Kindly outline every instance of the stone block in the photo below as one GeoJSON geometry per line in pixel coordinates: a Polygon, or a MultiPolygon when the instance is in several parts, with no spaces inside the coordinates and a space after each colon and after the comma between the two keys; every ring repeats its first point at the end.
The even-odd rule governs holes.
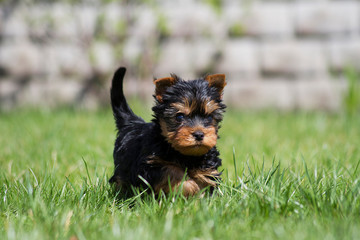
{"type": "Polygon", "coordinates": [[[306,79],[301,81],[296,81],[294,86],[295,88],[296,104],[296,108],[306,110],[322,110],[335,111],[340,109],[341,105],[341,92],[342,94],[340,83],[333,82],[327,79],[322,79],[315,81],[310,81],[306,79]]]}
{"type": "Polygon", "coordinates": [[[18,97],[18,104],[28,106],[28,105],[49,106],[55,106],[63,104],[74,104],[77,97],[82,88],[81,82],[74,80],[66,80],[53,79],[49,80],[43,79],[38,79],[30,82],[29,84],[22,92],[18,97]]]}
{"type": "Polygon", "coordinates": [[[193,68],[196,72],[200,72],[212,70],[216,65],[217,59],[217,54],[219,46],[213,41],[209,40],[205,38],[200,38],[191,43],[191,47],[192,51],[190,51],[191,56],[190,57],[189,61],[191,62],[193,68]]]}
{"type": "Polygon", "coordinates": [[[42,55],[43,57],[43,72],[51,76],[61,75],[68,76],[77,75],[83,77],[88,77],[91,73],[91,67],[88,54],[86,51],[79,46],[70,44],[59,44],[51,43],[53,44],[46,45],[43,49],[42,55]]]}
{"type": "Polygon", "coordinates": [[[130,37],[125,40],[123,49],[122,54],[122,60],[127,63],[136,64],[140,57],[143,51],[143,46],[142,42],[139,38],[135,37],[130,37]]]}
{"type": "Polygon", "coordinates": [[[354,67],[360,71],[360,38],[354,38],[352,39],[345,39],[333,40],[328,43],[327,46],[329,62],[331,69],[337,71],[342,71],[349,67],[354,67]]]}
{"type": "Polygon", "coordinates": [[[50,9],[49,10],[51,14],[53,23],[54,24],[53,28],[53,32],[54,36],[58,41],[65,42],[74,42],[78,40],[79,40],[78,31],[76,23],[77,16],[74,15],[74,10],[70,5],[63,3],[55,3],[57,4],[52,4],[50,9]]]}
{"type": "Polygon", "coordinates": [[[0,78],[0,109],[3,110],[9,110],[15,106],[16,104],[16,94],[19,88],[18,84],[17,83],[14,79],[8,78],[0,78]]]}
{"type": "Polygon", "coordinates": [[[2,30],[1,35],[6,38],[16,39],[17,38],[27,38],[29,31],[25,17],[26,15],[26,9],[23,8],[25,7],[19,7],[14,9],[14,13],[13,11],[6,19],[3,18],[4,20],[2,24],[2,30]]]}
{"type": "Polygon", "coordinates": [[[241,6],[239,2],[235,2],[237,3],[229,4],[225,5],[223,9],[223,13],[221,17],[221,21],[223,21],[226,25],[228,27],[238,23],[241,23],[241,19],[243,15],[244,10],[241,6]]]}
{"type": "Polygon", "coordinates": [[[95,32],[98,15],[98,10],[96,7],[90,6],[76,6],[78,7],[74,7],[74,14],[76,17],[76,25],[78,33],[78,37],[83,41],[87,42],[88,43],[93,40],[94,34],[95,32]]]}
{"type": "Polygon", "coordinates": [[[219,29],[215,26],[218,26],[218,20],[216,14],[210,7],[210,6],[198,3],[194,3],[192,4],[181,4],[175,7],[170,5],[164,6],[160,11],[164,16],[167,21],[165,21],[173,37],[187,37],[203,35],[219,34],[219,29]]]}
{"type": "Polygon", "coordinates": [[[292,82],[285,79],[279,79],[251,81],[247,81],[243,82],[232,79],[229,79],[227,88],[225,90],[224,98],[225,102],[231,106],[244,109],[271,109],[273,108],[287,111],[296,109],[309,110],[317,110],[336,111],[340,109],[341,105],[341,100],[342,94],[345,88],[343,82],[335,81],[330,81],[327,79],[302,79],[292,82]]]}
{"type": "Polygon", "coordinates": [[[258,79],[257,81],[236,81],[236,79],[229,79],[227,87],[225,90],[224,97],[225,102],[232,106],[237,108],[248,109],[263,109],[274,108],[284,110],[290,110],[294,108],[295,104],[295,99],[293,93],[292,85],[290,81],[279,79],[270,81],[266,81],[258,79]]]}
{"type": "Polygon", "coordinates": [[[319,1],[315,2],[311,1],[298,2],[295,6],[295,26],[297,34],[302,35],[314,35],[354,34],[359,31],[360,23],[360,5],[358,1],[319,1]]]}
{"type": "Polygon", "coordinates": [[[180,75],[189,74],[193,69],[191,62],[191,51],[193,51],[192,45],[188,42],[182,39],[174,39],[167,42],[161,46],[159,60],[156,66],[154,74],[156,76],[167,76],[171,73],[176,73],[180,75]]]}
{"type": "Polygon", "coordinates": [[[127,16],[131,16],[132,9],[130,5],[123,9],[119,4],[111,3],[101,8],[96,21],[99,26],[103,31],[108,39],[108,41],[114,40],[118,40],[118,36],[126,36],[128,30],[128,26],[126,20],[127,16]]]}
{"type": "Polygon", "coordinates": [[[299,76],[303,75],[322,76],[326,75],[327,70],[323,47],[320,42],[314,41],[287,41],[285,42],[266,42],[262,45],[261,50],[260,58],[262,62],[261,71],[266,75],[284,75],[299,76]]]}
{"type": "Polygon", "coordinates": [[[92,46],[91,45],[90,56],[91,64],[94,71],[95,71],[99,74],[108,74],[113,71],[115,64],[115,58],[113,48],[111,45],[105,42],[94,42],[92,46]]]}
{"type": "MultiPolygon", "coordinates": [[[[147,79],[143,79],[141,80],[133,78],[130,76],[124,84],[124,91],[126,95],[126,96],[139,98],[140,96],[140,99],[145,101],[149,106],[150,108],[154,100],[153,96],[155,92],[155,86],[153,82],[152,76],[150,74],[147,79]]],[[[159,78],[168,76],[170,75],[165,75],[163,76],[158,76],[159,78]]]]}
{"type": "Polygon", "coordinates": [[[256,77],[259,73],[259,69],[258,48],[256,43],[252,41],[248,40],[228,40],[225,44],[222,50],[222,57],[219,63],[217,70],[220,72],[224,72],[228,74],[236,74],[240,77],[251,78],[256,77]]]}
{"type": "Polygon", "coordinates": [[[6,42],[0,46],[0,67],[4,69],[8,73],[11,75],[16,76],[35,75],[41,73],[42,69],[42,59],[40,49],[35,45],[30,42],[23,40],[24,41],[10,42],[6,42]]]}
{"type": "Polygon", "coordinates": [[[261,37],[268,37],[283,38],[289,37],[293,35],[293,10],[289,3],[281,2],[256,2],[253,4],[251,4],[249,8],[244,8],[239,24],[243,24],[245,33],[249,35],[261,37]]]}
{"type": "Polygon", "coordinates": [[[15,93],[18,89],[18,85],[14,79],[6,79],[0,78],[0,99],[4,99],[9,96],[15,93]]]}
{"type": "Polygon", "coordinates": [[[33,40],[39,42],[45,42],[53,36],[54,36],[54,21],[49,7],[45,5],[37,4],[28,7],[26,11],[24,16],[28,30],[28,37],[33,40]]]}
{"type": "Polygon", "coordinates": [[[148,38],[154,37],[155,33],[158,31],[157,26],[158,17],[155,12],[151,9],[144,7],[140,7],[135,10],[136,19],[134,24],[129,30],[129,34],[130,36],[139,38],[145,40],[148,38]]]}

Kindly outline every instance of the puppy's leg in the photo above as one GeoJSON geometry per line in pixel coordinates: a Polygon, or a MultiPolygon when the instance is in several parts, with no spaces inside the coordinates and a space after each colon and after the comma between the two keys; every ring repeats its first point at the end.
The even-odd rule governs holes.
{"type": "Polygon", "coordinates": [[[185,197],[197,195],[195,194],[199,193],[200,189],[199,185],[192,179],[190,179],[183,182],[182,190],[183,194],[185,197]]]}
{"type": "Polygon", "coordinates": [[[220,174],[217,170],[213,169],[208,169],[204,170],[198,169],[194,169],[189,171],[189,177],[194,180],[201,189],[202,189],[209,186],[212,187],[216,187],[217,185],[217,181],[219,178],[220,174]]]}
{"type": "Polygon", "coordinates": [[[200,188],[196,182],[192,179],[190,179],[184,180],[185,171],[181,168],[177,166],[173,165],[162,166],[163,175],[161,179],[154,187],[154,189],[155,193],[159,193],[160,191],[164,191],[164,193],[169,193],[170,191],[169,185],[171,186],[171,190],[173,191],[177,191],[182,188],[182,192],[185,197],[192,196],[196,194],[200,191],[200,188]],[[170,180],[170,185],[169,183],[170,180]]]}

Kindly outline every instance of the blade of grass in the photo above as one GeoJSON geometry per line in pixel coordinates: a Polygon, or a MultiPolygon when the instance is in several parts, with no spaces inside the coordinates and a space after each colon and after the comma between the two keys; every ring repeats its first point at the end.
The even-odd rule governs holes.
{"type": "Polygon", "coordinates": [[[87,163],[83,157],[82,158],[82,159],[84,163],[88,178],[91,186],[92,186],[92,181],[88,170],[88,166],[87,163]]]}

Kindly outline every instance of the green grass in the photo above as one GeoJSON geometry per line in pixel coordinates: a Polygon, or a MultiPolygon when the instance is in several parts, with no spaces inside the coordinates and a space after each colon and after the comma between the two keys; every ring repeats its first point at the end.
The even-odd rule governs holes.
{"type": "MultiPolygon", "coordinates": [[[[187,199],[175,194],[157,199],[153,195],[139,192],[135,197],[128,199],[118,197],[106,182],[113,171],[112,150],[115,137],[114,125],[111,112],[107,110],[91,112],[60,109],[56,110],[23,110],[0,114],[0,239],[179,239],[357,239],[360,235],[360,149],[360,115],[347,116],[318,113],[294,113],[282,114],[274,112],[259,113],[228,111],[225,117],[218,146],[223,160],[223,181],[218,192],[212,196],[198,197],[187,199]]],[[[146,120],[150,119],[150,113],[136,104],[136,112],[143,112],[146,120]]]]}

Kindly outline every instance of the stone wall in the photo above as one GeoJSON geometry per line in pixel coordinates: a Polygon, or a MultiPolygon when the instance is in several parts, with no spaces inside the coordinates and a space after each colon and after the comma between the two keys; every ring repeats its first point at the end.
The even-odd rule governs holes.
{"type": "Polygon", "coordinates": [[[350,66],[360,71],[360,1],[347,0],[255,1],[248,0],[206,1],[185,0],[169,1],[103,1],[99,0],[85,1],[54,1],[13,1],[0,3],[0,107],[7,109],[15,106],[34,105],[51,106],[67,104],[91,108],[108,104],[108,92],[111,75],[117,66],[124,65],[128,68],[126,87],[127,95],[136,95],[151,102],[153,76],[162,77],[175,73],[185,78],[191,78],[208,73],[221,72],[227,74],[228,82],[225,98],[228,104],[242,108],[314,109],[337,110],[341,108],[342,93],[346,87],[345,70],[350,66]]]}

